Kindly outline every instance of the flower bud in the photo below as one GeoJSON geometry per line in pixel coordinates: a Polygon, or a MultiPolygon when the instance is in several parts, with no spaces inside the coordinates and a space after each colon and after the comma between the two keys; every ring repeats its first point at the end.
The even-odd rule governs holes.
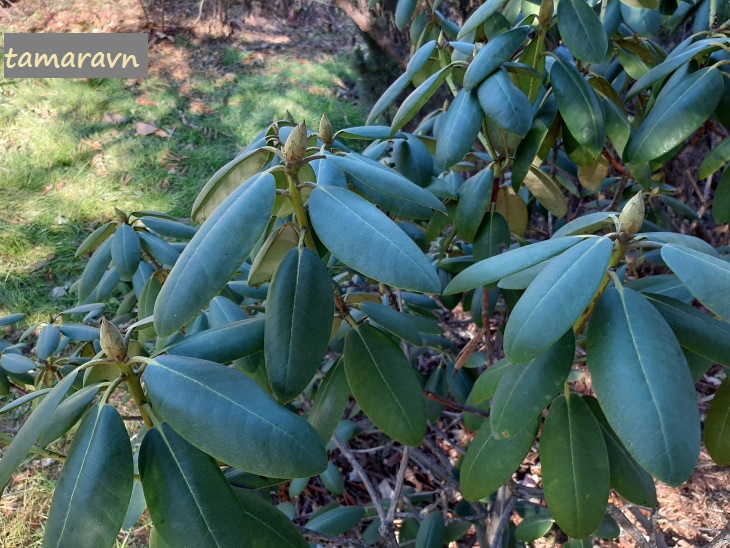
{"type": "Polygon", "coordinates": [[[100,344],[103,351],[110,360],[117,361],[123,361],[126,357],[126,349],[123,338],[119,329],[105,318],[103,318],[100,333],[100,344]]]}
{"type": "Polygon", "coordinates": [[[290,164],[298,164],[304,157],[306,153],[308,142],[306,123],[303,121],[292,130],[284,145],[283,154],[286,160],[290,164]]]}
{"type": "Polygon", "coordinates": [[[645,208],[641,190],[635,196],[628,201],[622,210],[618,218],[620,230],[627,236],[633,236],[640,230],[644,220],[645,208]]]}
{"type": "Polygon", "coordinates": [[[323,114],[320,122],[319,129],[319,135],[322,141],[326,144],[331,144],[333,137],[333,133],[331,124],[326,114],[323,114]]]}

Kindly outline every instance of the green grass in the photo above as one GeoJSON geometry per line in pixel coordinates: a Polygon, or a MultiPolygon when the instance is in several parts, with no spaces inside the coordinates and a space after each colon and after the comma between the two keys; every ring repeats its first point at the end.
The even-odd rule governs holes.
{"type": "Polygon", "coordinates": [[[178,85],[154,76],[137,86],[127,88],[125,80],[13,80],[0,78],[0,184],[0,314],[25,311],[30,321],[47,319],[48,314],[75,303],[72,295],[52,299],[51,289],[71,285],[85,263],[72,257],[77,246],[96,224],[113,215],[115,206],[127,212],[137,209],[161,210],[186,218],[196,194],[209,177],[276,116],[283,117],[287,108],[297,120],[304,118],[315,128],[323,111],[327,113],[335,128],[364,124],[366,107],[337,98],[335,80],[355,80],[349,55],[311,59],[269,58],[264,66],[244,64],[248,54],[229,47],[214,78],[194,71],[185,96],[178,85]],[[136,135],[135,122],[151,123],[169,133],[169,138],[136,135]],[[104,121],[105,113],[130,119],[118,125],[104,121]],[[210,108],[204,112],[194,108],[193,99],[210,108]],[[183,123],[179,110],[191,125],[183,123]]]}

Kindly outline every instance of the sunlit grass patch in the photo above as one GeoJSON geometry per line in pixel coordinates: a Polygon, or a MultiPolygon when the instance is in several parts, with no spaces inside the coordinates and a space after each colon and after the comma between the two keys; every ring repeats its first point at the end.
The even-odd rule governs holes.
{"type": "MultiPolygon", "coordinates": [[[[327,113],[335,128],[364,124],[367,109],[345,96],[343,85],[356,79],[349,55],[326,56],[305,60],[271,55],[261,63],[249,63],[249,53],[230,46],[213,77],[193,70],[187,83],[153,75],[144,81],[59,79],[37,80],[0,80],[0,150],[4,150],[0,168],[0,313],[25,312],[41,318],[73,303],[73,296],[57,296],[79,275],[84,263],[73,259],[75,249],[97,222],[113,217],[115,206],[127,212],[137,209],[162,210],[183,217],[189,215],[189,209],[199,189],[223,165],[276,117],[283,118],[287,110],[298,120],[306,119],[311,129],[316,129],[322,113],[327,113]],[[137,130],[138,121],[160,129],[160,134],[140,135],[137,130]]],[[[196,45],[182,43],[177,47],[192,48],[196,45]]]]}

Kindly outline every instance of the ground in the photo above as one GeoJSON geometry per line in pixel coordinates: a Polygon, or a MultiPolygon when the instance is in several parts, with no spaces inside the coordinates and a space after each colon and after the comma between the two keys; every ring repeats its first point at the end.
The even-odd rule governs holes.
{"type": "MultiPolygon", "coordinates": [[[[164,27],[159,6],[132,0],[106,3],[102,11],[95,0],[21,0],[0,12],[0,26],[8,31],[54,32],[130,31],[151,28],[150,74],[147,80],[131,81],[40,80],[18,81],[0,79],[0,149],[4,150],[0,171],[0,314],[22,311],[34,314],[33,322],[74,302],[67,294],[69,283],[79,274],[72,254],[82,239],[117,206],[123,210],[156,209],[187,217],[192,199],[206,180],[275,117],[290,113],[315,125],[324,111],[336,127],[362,125],[367,111],[366,90],[358,84],[352,61],[355,30],[347,21],[325,7],[300,14],[296,21],[264,17],[261,12],[244,13],[236,6],[231,10],[232,36],[216,42],[196,20],[197,2],[181,2],[183,10],[166,14],[164,27]]],[[[654,516],[668,546],[703,546],[725,526],[730,506],[728,471],[713,464],[704,450],[695,473],[680,489],[658,484],[660,507],[654,516]]],[[[8,493],[0,500],[0,545],[9,548],[39,546],[53,488],[61,466],[51,459],[39,458],[30,461],[14,478],[8,493]]],[[[383,482],[377,486],[386,492],[398,466],[398,458],[383,458],[371,450],[379,441],[364,435],[352,443],[356,453],[383,482]]],[[[462,455],[448,440],[466,441],[470,435],[456,420],[439,424],[445,436],[429,436],[428,452],[453,463],[462,455]]],[[[319,480],[313,480],[298,502],[300,515],[311,511],[333,499],[319,480]]],[[[406,486],[419,492],[442,486],[438,477],[416,466],[406,477],[406,486]]],[[[344,503],[355,504],[368,501],[361,484],[351,481],[349,463],[338,462],[347,479],[344,503]]],[[[143,520],[141,525],[120,535],[117,546],[146,546],[149,524],[143,520]]],[[[444,316],[450,337],[462,344],[474,334],[457,328],[468,316],[458,312],[444,316]]],[[[528,458],[517,479],[525,486],[540,484],[539,463],[528,458]]],[[[711,370],[698,385],[701,395],[715,392],[718,370],[711,370]]],[[[4,416],[1,432],[13,434],[23,414],[4,416]]],[[[630,539],[602,542],[601,546],[634,546],[630,539]]],[[[54,447],[62,453],[69,447],[67,438],[54,447]]],[[[281,500],[288,499],[288,491],[281,489],[281,500]]]]}

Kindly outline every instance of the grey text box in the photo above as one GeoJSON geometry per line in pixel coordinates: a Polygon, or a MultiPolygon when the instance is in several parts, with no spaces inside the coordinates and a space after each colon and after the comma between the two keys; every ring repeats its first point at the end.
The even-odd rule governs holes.
{"type": "Polygon", "coordinates": [[[4,77],[9,78],[146,78],[148,71],[148,39],[146,33],[6,33],[4,41],[4,77]]]}

